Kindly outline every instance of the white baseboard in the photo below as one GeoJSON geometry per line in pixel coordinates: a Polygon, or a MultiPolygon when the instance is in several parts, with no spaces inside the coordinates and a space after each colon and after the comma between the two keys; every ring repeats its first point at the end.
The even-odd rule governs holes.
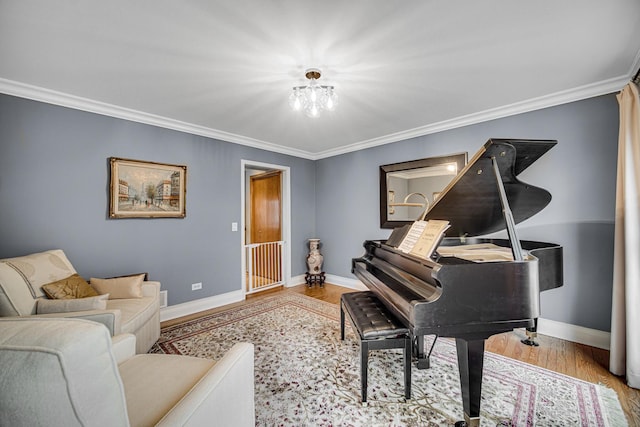
{"type": "MultiPolygon", "coordinates": [[[[538,334],[549,336],[594,347],[608,350],[610,346],[610,333],[608,332],[560,322],[548,319],[540,318],[538,322],[538,334]]],[[[244,294],[239,290],[224,294],[192,301],[167,307],[160,310],[160,320],[165,321],[193,314],[244,300],[244,294]]],[[[360,280],[327,274],[325,282],[356,290],[366,290],[368,289],[360,280]]],[[[287,287],[295,286],[306,283],[304,274],[292,277],[287,287]]]]}
{"type": "Polygon", "coordinates": [[[345,287],[356,290],[366,290],[368,289],[363,283],[356,279],[348,278],[332,275],[327,275],[326,280],[329,283],[345,287]]]}
{"type": "Polygon", "coordinates": [[[299,275],[291,278],[291,281],[287,284],[285,284],[285,287],[291,287],[306,283],[305,279],[305,275],[299,275]]]}
{"type": "Polygon", "coordinates": [[[244,300],[244,295],[240,290],[218,295],[169,306],[160,310],[160,322],[193,314],[244,300]]]}
{"type": "MultiPolygon", "coordinates": [[[[356,279],[346,278],[329,274],[327,274],[325,278],[325,282],[328,283],[356,290],[367,290],[366,286],[356,279]]],[[[298,276],[292,277],[290,284],[287,285],[287,287],[295,286],[306,283],[305,279],[305,275],[300,275],[298,276]]]]}
{"type": "Polygon", "coordinates": [[[538,321],[538,334],[554,337],[569,341],[587,345],[598,348],[609,350],[610,346],[610,333],[605,331],[598,330],[560,322],[548,319],[540,318],[538,321]]]}

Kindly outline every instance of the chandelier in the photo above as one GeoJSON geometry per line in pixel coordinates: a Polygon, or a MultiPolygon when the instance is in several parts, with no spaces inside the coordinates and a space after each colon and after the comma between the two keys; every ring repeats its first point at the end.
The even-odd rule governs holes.
{"type": "Polygon", "coordinates": [[[291,95],[289,97],[289,103],[293,110],[298,111],[304,111],[307,116],[312,117],[319,117],[321,110],[333,111],[337,103],[337,96],[333,86],[327,86],[318,84],[317,80],[321,77],[321,71],[318,69],[306,69],[305,76],[309,81],[306,86],[299,86],[293,87],[291,95]]]}

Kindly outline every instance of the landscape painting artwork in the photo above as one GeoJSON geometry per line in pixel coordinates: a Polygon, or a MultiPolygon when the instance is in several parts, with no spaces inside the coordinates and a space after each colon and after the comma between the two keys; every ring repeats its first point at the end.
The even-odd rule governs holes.
{"type": "Polygon", "coordinates": [[[186,214],[185,204],[186,190],[186,166],[110,157],[110,195],[109,218],[184,218],[186,214]]]}

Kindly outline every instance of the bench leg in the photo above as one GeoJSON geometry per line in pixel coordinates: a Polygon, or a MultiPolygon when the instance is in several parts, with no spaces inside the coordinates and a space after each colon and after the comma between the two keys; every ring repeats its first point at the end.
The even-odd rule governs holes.
{"type": "Polygon", "coordinates": [[[340,305],[340,318],[341,336],[341,340],[344,340],[345,338],[345,316],[344,309],[342,303],[340,305]]]}
{"type": "Polygon", "coordinates": [[[405,338],[404,359],[405,364],[404,369],[405,391],[405,399],[410,401],[411,397],[411,372],[412,350],[412,339],[410,335],[405,338]]]}
{"type": "Polygon", "coordinates": [[[361,344],[360,348],[361,354],[361,390],[362,402],[363,404],[367,402],[368,376],[367,378],[368,370],[368,360],[369,346],[367,341],[361,340],[361,344]]]}

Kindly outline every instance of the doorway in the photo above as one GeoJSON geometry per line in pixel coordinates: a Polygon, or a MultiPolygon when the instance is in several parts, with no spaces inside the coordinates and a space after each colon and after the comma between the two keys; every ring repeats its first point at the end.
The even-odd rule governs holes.
{"type": "Polygon", "coordinates": [[[242,289],[245,295],[288,284],[290,277],[290,252],[288,243],[290,238],[289,177],[289,168],[280,166],[246,161],[242,160],[243,191],[242,200],[242,245],[243,249],[242,262],[242,289]]]}
{"type": "Polygon", "coordinates": [[[281,229],[281,207],[282,203],[281,192],[281,171],[277,170],[271,170],[257,173],[249,176],[250,182],[249,190],[250,206],[250,220],[251,230],[249,243],[262,243],[274,241],[280,241],[282,236],[281,229]]]}

